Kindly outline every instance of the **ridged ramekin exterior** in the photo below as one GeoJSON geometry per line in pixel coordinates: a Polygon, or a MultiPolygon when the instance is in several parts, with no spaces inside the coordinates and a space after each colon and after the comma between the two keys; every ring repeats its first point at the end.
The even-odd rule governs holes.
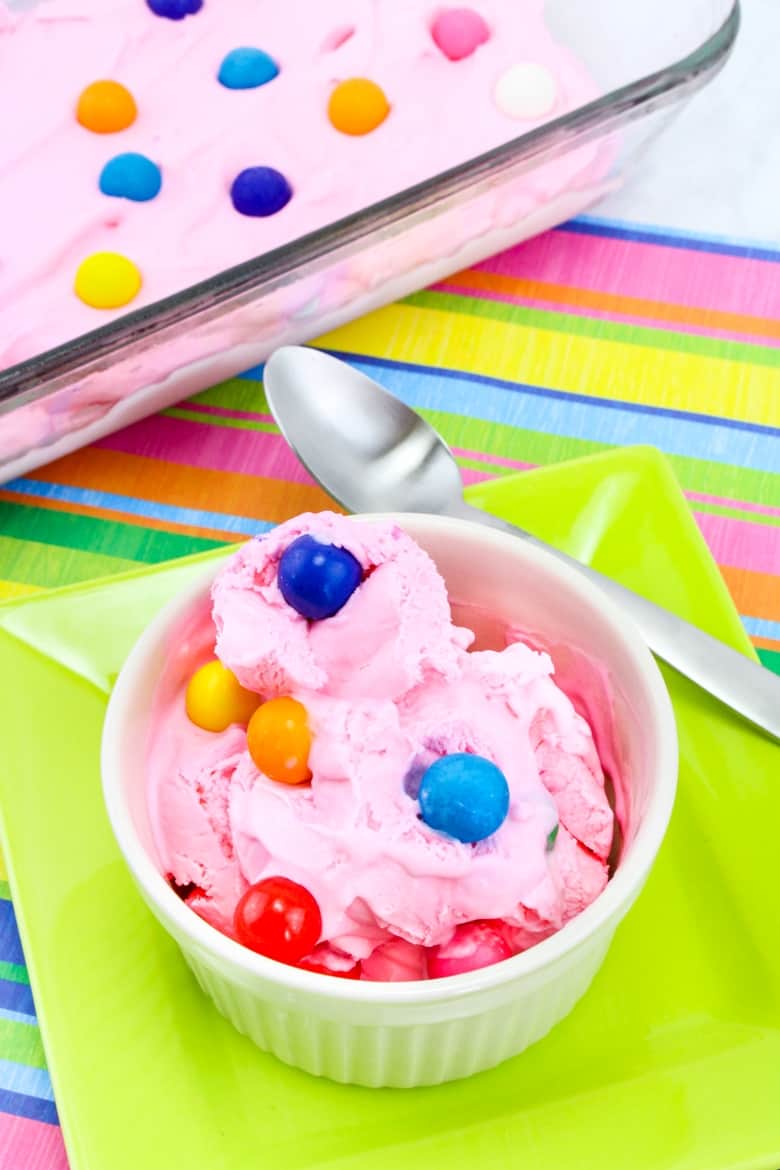
{"type": "Polygon", "coordinates": [[[561,620],[573,622],[633,697],[632,711],[642,712],[624,727],[641,761],[641,782],[628,794],[635,803],[631,839],[611,881],[595,902],[551,937],[522,954],[488,968],[440,980],[388,984],[335,979],[279,964],[248,950],[209,926],[178,899],[160,872],[150,841],[144,793],[144,766],[137,744],[145,740],[152,690],[149,683],[164,667],[168,632],[194,604],[204,604],[215,569],[165,609],[141,637],[122,670],[110,702],[103,735],[102,770],[107,811],[120,849],[148,906],[179,947],[204,992],[234,1027],[281,1060],[320,1077],[373,1087],[434,1085],[491,1068],[536,1043],[567,1015],[588,988],[605,957],[615,931],[645,883],[669,821],[676,787],[677,747],[673,712],[658,669],[632,626],[614,612],[603,594],[543,551],[498,532],[454,520],[424,516],[394,516],[433,557],[453,589],[449,576],[467,582],[461,596],[477,601],[491,614],[507,588],[528,606],[535,595],[541,634],[555,602],[561,620]],[[484,593],[495,585],[496,597],[484,593]]]}
{"type": "Polygon", "coordinates": [[[376,1023],[353,1023],[348,1016],[332,1019],[301,1007],[285,1007],[232,980],[210,963],[183,947],[183,953],[202,990],[209,996],[220,1013],[258,1046],[288,1064],[335,1081],[372,1087],[410,1087],[440,1084],[492,1068],[539,1041],[568,1013],[587,990],[604,959],[613,933],[605,930],[587,940],[572,957],[574,961],[543,984],[528,991],[519,986],[511,998],[474,1006],[473,1014],[452,1018],[389,1023],[378,1006],[376,1023]]]}

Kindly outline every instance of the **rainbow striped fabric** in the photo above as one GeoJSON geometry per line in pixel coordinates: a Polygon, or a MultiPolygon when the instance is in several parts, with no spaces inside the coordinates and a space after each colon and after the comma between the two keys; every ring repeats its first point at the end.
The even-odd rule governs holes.
{"type": "MultiPolygon", "coordinates": [[[[780,251],[583,218],[322,338],[321,346],[354,362],[429,417],[457,452],[466,479],[472,482],[631,443],[653,443],[667,452],[763,662],[780,673],[780,251]]],[[[244,537],[302,510],[328,503],[287,449],[267,412],[259,368],[0,488],[0,599],[9,599],[205,549],[244,537]]],[[[7,886],[0,881],[0,1170],[61,1170],[67,1165],[7,886]]]]}

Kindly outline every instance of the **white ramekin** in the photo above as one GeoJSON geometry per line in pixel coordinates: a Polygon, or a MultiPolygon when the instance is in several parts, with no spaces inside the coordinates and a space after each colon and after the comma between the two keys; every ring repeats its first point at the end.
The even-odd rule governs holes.
{"type": "Polygon", "coordinates": [[[538,1041],[570,1011],[588,987],[606,955],[615,930],[641,890],[661,844],[672,811],[677,775],[676,729],[669,697],[655,662],[633,627],[600,591],[549,554],[501,532],[457,520],[423,515],[393,516],[433,558],[446,581],[451,597],[537,634],[550,643],[579,648],[607,669],[612,685],[617,736],[626,768],[629,831],[613,880],[592,905],[553,936],[524,953],[494,966],[449,978],[416,983],[377,983],[340,980],[282,965],[243,948],[205,923],[174,894],[155,861],[145,801],[144,750],[153,693],[169,652],[171,635],[194,609],[203,608],[217,565],[209,567],[202,580],[175,598],[144,631],[122,668],[109,703],[102,740],[103,790],[110,820],[120,849],[148,906],[180,947],[197,980],[222,1014],[261,1048],[313,1074],[362,1085],[410,1087],[454,1080],[496,1065],[538,1041]]]}

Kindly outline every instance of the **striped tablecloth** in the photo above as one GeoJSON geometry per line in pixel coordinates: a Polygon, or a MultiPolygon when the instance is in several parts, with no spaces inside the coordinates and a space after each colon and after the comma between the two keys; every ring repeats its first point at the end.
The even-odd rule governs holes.
{"type": "MultiPolygon", "coordinates": [[[[628,443],[655,443],[668,454],[764,664],[780,670],[780,252],[583,218],[321,339],[321,346],[347,357],[428,415],[455,449],[467,480],[503,475],[628,443]]],[[[0,489],[0,598],[9,599],[205,549],[242,537],[301,510],[322,507],[328,500],[304,473],[275,430],[264,401],[260,370],[253,370],[0,489]]],[[[0,886],[0,1170],[61,1170],[66,1162],[7,885],[0,886]]]]}

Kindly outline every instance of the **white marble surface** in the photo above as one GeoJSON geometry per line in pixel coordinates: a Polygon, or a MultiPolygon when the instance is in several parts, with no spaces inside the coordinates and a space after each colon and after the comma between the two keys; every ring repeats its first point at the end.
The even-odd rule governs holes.
{"type": "Polygon", "coordinates": [[[595,208],[594,215],[772,244],[780,244],[780,0],[743,0],[743,22],[736,48],[721,74],[693,99],[663,136],[652,147],[636,181],[595,208]]]}

